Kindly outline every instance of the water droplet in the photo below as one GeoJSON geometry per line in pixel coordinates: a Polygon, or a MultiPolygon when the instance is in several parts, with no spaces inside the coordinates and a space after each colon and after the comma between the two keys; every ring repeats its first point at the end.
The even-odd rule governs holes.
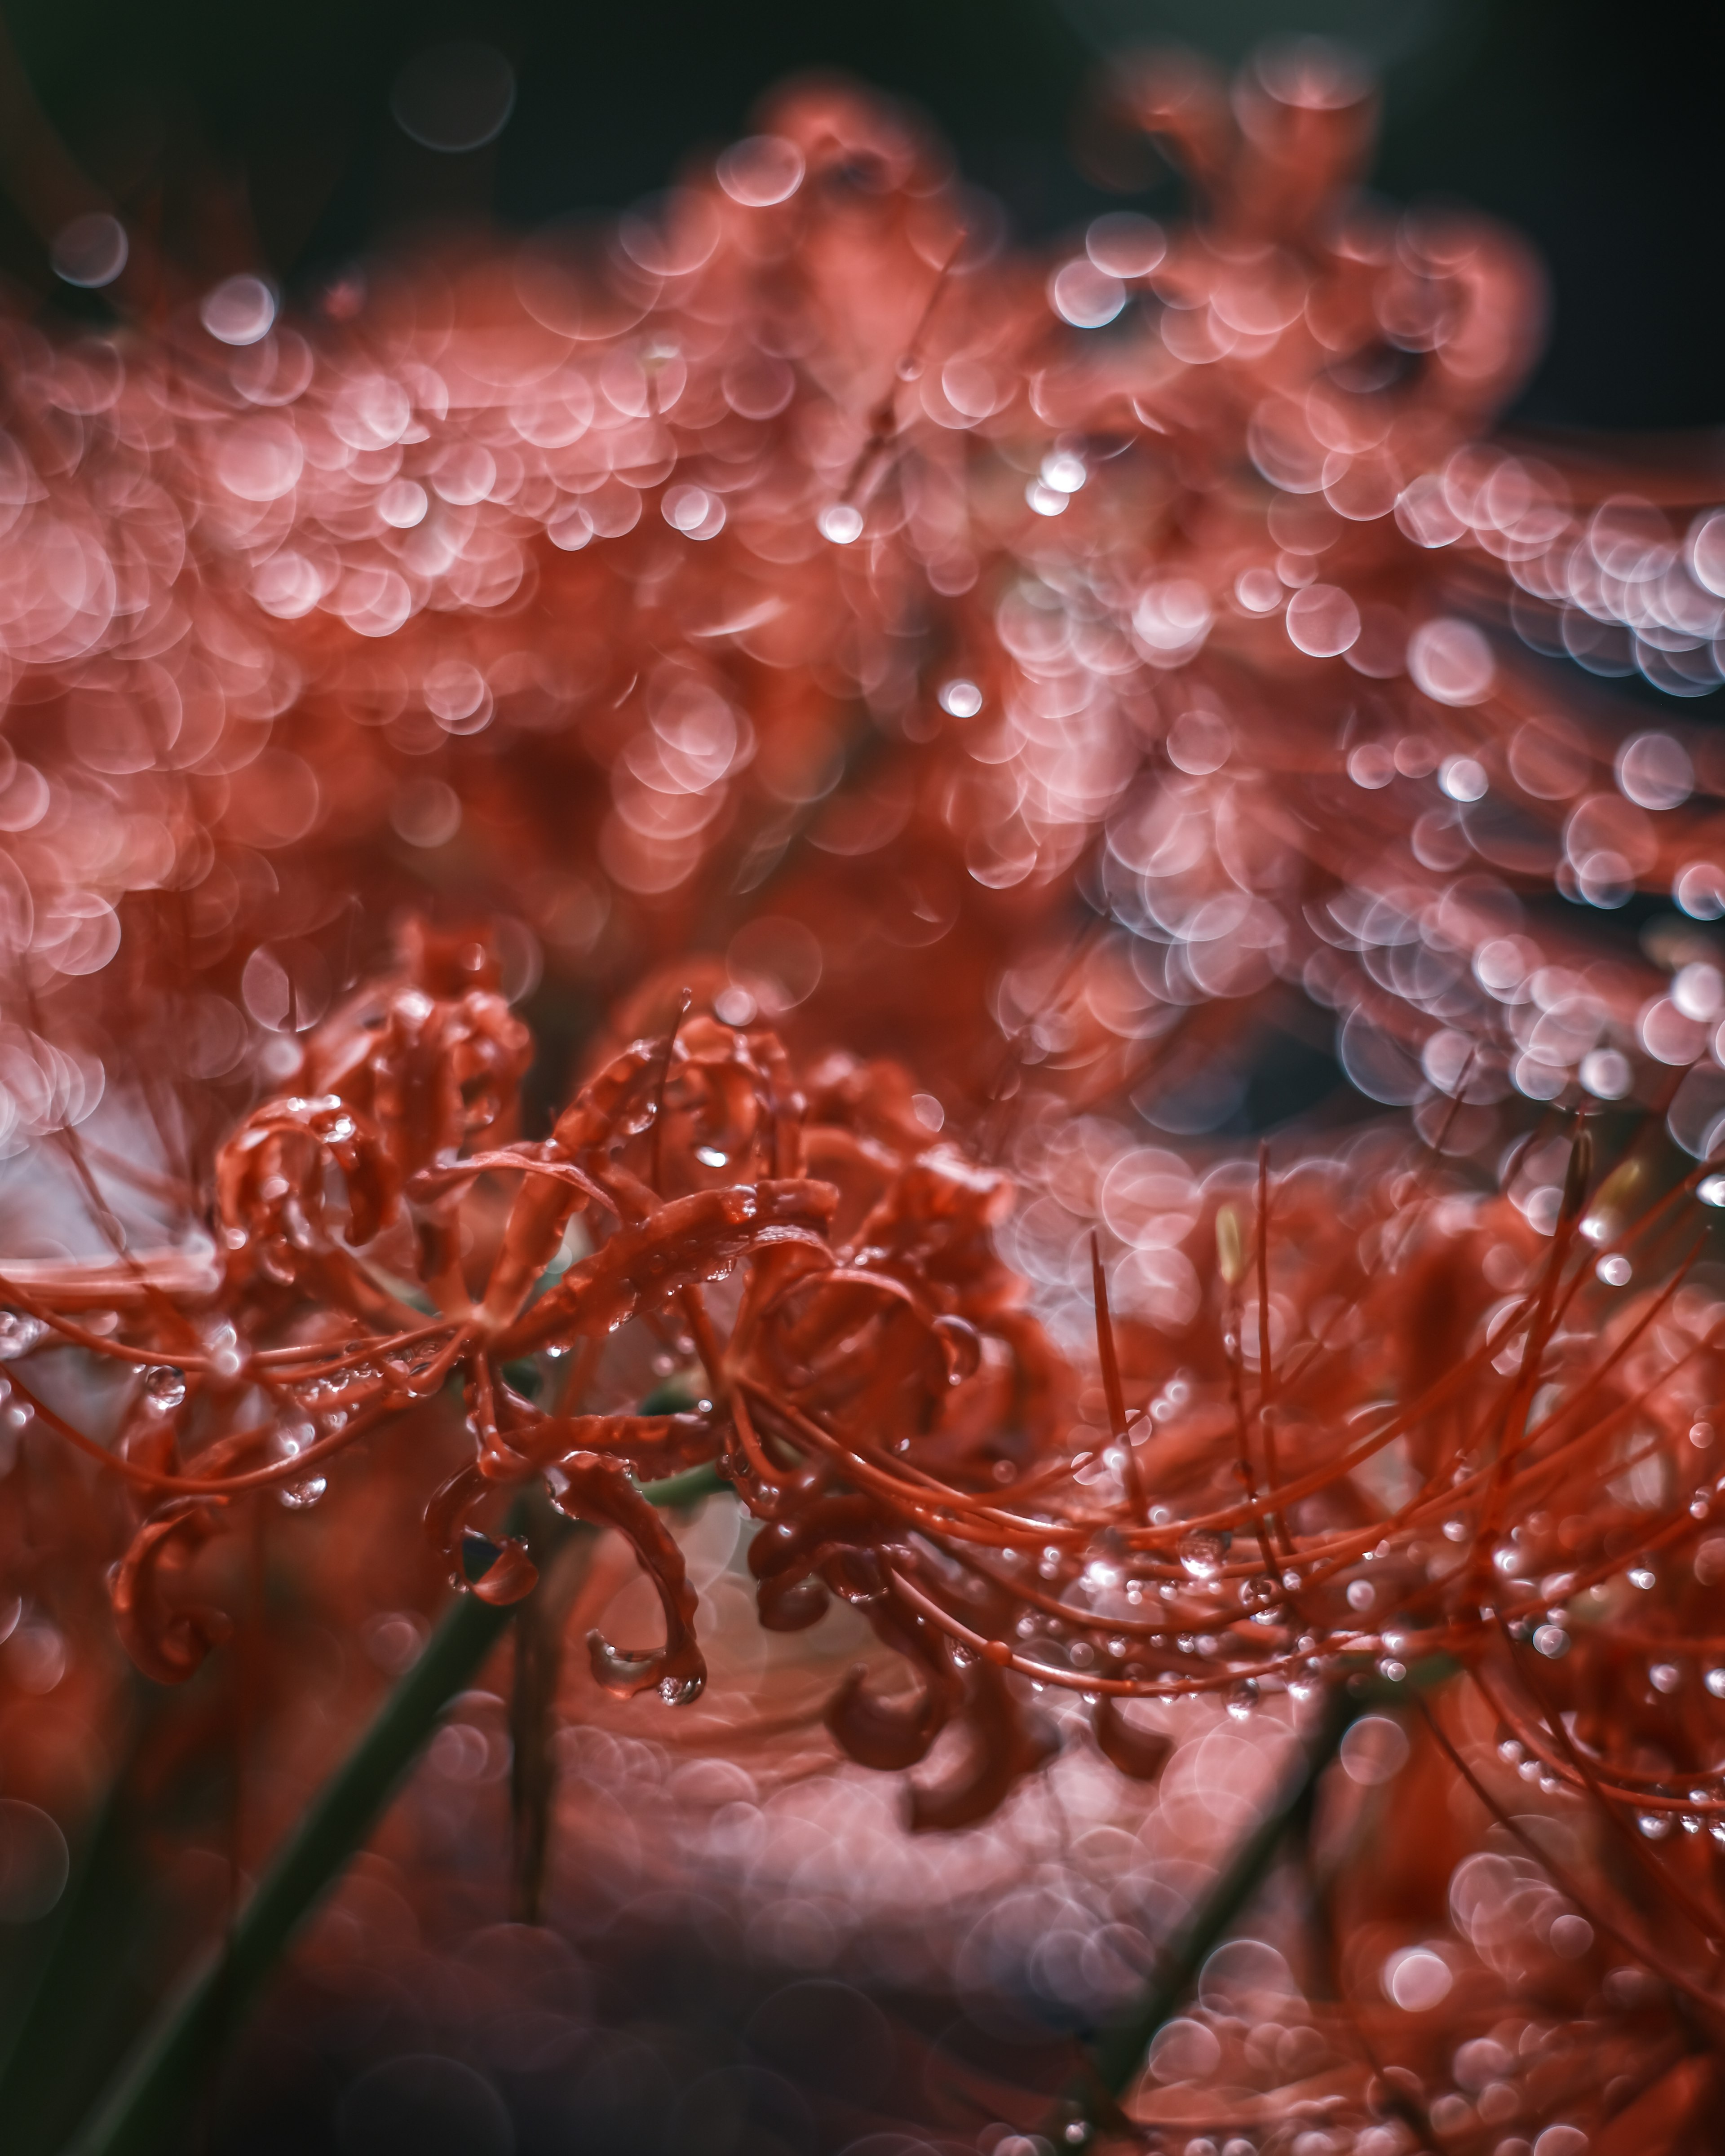
{"type": "Polygon", "coordinates": [[[1649,1677],[1655,1688],[1662,1694],[1669,1695],[1678,1688],[1681,1681],[1681,1671],[1675,1663],[1661,1662],[1650,1666],[1649,1677]]]}
{"type": "Polygon", "coordinates": [[[1604,1284],[1619,1288],[1627,1284],[1633,1275],[1630,1260],[1621,1253],[1613,1253],[1600,1258],[1595,1268],[1597,1276],[1604,1284]]]}
{"type": "Polygon", "coordinates": [[[1697,1187],[1697,1194],[1702,1203],[1715,1208],[1725,1208],[1725,1174],[1713,1174],[1704,1178],[1697,1187]]]}
{"type": "Polygon", "coordinates": [[[1177,1555],[1182,1567],[1190,1577],[1204,1582],[1215,1578],[1221,1572],[1231,1537],[1209,1529],[1189,1529],[1177,1546],[1177,1555]]]}
{"type": "Polygon", "coordinates": [[[713,1146],[701,1145],[694,1148],[696,1159],[705,1165],[714,1168],[721,1168],[728,1165],[729,1156],[723,1151],[713,1146]]]}
{"type": "Polygon", "coordinates": [[[1453,1518],[1443,1523],[1442,1532],[1445,1539],[1452,1543],[1458,1543],[1466,1541],[1469,1531],[1466,1522],[1458,1518],[1453,1518]]]}
{"type": "Polygon", "coordinates": [[[1645,1591],[1650,1590],[1656,1584],[1656,1575],[1650,1567],[1638,1566],[1630,1569],[1627,1573],[1630,1584],[1637,1589],[1645,1591]]]}
{"type": "Polygon", "coordinates": [[[8,1311],[0,1312],[0,1359],[15,1359],[27,1354],[38,1345],[47,1333],[48,1328],[44,1321],[28,1314],[8,1311]]]}
{"type": "Polygon", "coordinates": [[[1399,1683],[1404,1680],[1407,1674],[1406,1665],[1400,1660],[1392,1656],[1386,1656],[1379,1659],[1376,1666],[1378,1674],[1388,1682],[1399,1683]]]}
{"type": "Polygon", "coordinates": [[[1257,1712],[1257,1677],[1243,1677],[1227,1696],[1227,1710],[1236,1722],[1242,1722],[1257,1712]]]}
{"type": "Polygon", "coordinates": [[[1375,1599],[1375,1589],[1370,1582],[1363,1579],[1357,1579],[1350,1583],[1347,1589],[1346,1598],[1350,1608],[1357,1611],[1363,1611],[1370,1608],[1375,1599]]]}
{"type": "Polygon", "coordinates": [[[1571,1643],[1568,1634],[1560,1624],[1547,1623],[1537,1628],[1532,1634],[1532,1644],[1541,1655],[1551,1659],[1558,1659],[1568,1652],[1571,1643]]]}
{"type": "Polygon", "coordinates": [[[1725,1667],[1714,1667],[1705,1673],[1703,1681],[1708,1692],[1716,1697],[1725,1698],[1725,1667]]]}
{"type": "Polygon", "coordinates": [[[277,1493],[279,1502],[285,1509],[305,1510],[313,1507],[327,1493],[327,1477],[315,1476],[281,1486],[277,1493]]]}
{"type": "Polygon", "coordinates": [[[145,1398],[151,1409],[158,1413],[167,1414],[179,1407],[185,1400],[187,1387],[183,1372],[174,1366],[156,1366],[146,1370],[143,1383],[145,1398]]]}
{"type": "Polygon", "coordinates": [[[1661,1812],[1650,1812],[1640,1813],[1637,1818],[1637,1825],[1643,1836],[1651,1840],[1664,1839],[1671,1831],[1671,1819],[1669,1815],[1661,1812]]]}

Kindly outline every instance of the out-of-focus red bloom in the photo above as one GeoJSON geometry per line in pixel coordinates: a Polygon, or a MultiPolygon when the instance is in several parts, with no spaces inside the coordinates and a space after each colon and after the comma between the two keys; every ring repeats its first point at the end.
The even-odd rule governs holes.
{"type": "MultiPolygon", "coordinates": [[[[555,238],[375,266],[358,314],[292,326],[254,280],[144,333],[64,342],[13,321],[0,578],[11,698],[0,792],[7,934],[80,1053],[162,1057],[198,1086],[227,1079],[330,1006],[392,906],[440,892],[517,921],[510,966],[618,987],[692,936],[723,948],[737,996],[778,1014],[811,998],[814,1032],[903,1050],[905,954],[963,1026],[916,1044],[924,1078],[978,1086],[978,1034],[1031,1015],[1019,970],[1058,925],[1074,875],[1122,932],[1093,1021],[1178,1088],[1244,1055],[1251,1014],[1294,991],[1336,1009],[1348,1076],[1380,1101],[1625,1094],[1690,1068],[1671,1127],[1702,1156],[1725,1100],[1711,1038],[1722,1012],[1696,951],[1612,960],[1522,901],[1553,890],[1609,911],[1635,889],[1666,889],[1697,920],[1719,909],[1711,741],[1674,720],[1628,737],[1563,702],[1506,629],[1686,693],[1712,685],[1724,523],[1675,529],[1629,463],[1542,459],[1483,438],[1538,346],[1538,277],[1512,236],[1455,213],[1390,220],[1352,192],[1371,136],[1367,87],[1312,51],[1249,71],[1232,102],[1201,74],[1152,69],[1128,100],[1194,178],[1189,224],[1108,215],[1063,259],[992,253],[932,145],[891,110],[833,89],[788,94],[751,137],[586,253],[555,238]],[[109,1015],[118,978],[177,999],[161,1037],[109,1015]]],[[[18,1135],[82,1102],[18,1019],[18,1135]]]]}

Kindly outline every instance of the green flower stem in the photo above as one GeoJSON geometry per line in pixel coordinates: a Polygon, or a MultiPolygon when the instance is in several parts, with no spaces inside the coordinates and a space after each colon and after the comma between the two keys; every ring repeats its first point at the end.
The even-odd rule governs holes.
{"type": "Polygon", "coordinates": [[[1157,2034],[1179,2011],[1208,1956],[1230,1932],[1266,1876],[1287,1834],[1312,1808],[1319,1780],[1334,1758],[1349,1724],[1371,1703],[1369,1697],[1341,1691],[1332,1695],[1322,1723],[1252,1835],[1241,1845],[1168,1955],[1153,1984],[1127,2014],[1099,2029],[1088,2046],[1084,2070],[1069,2087],[1043,2132],[1058,2149],[1087,2142],[1097,2125],[1117,2120],[1120,2102],[1138,2073],[1157,2034]]]}
{"type": "MultiPolygon", "coordinates": [[[[69,2145],[65,2156],[156,2156],[168,2147],[203,2077],[235,2034],[292,1936],[368,1837],[453,1697],[467,1689],[521,1605],[498,1608],[465,1594],[452,1607],[352,1753],[317,1796],[275,1857],[220,1949],[195,1969],[146,2031],[93,2115],[69,2145]]],[[[645,1487],[643,1493],[661,1507],[680,1507],[728,1487],[710,1468],[701,1467],[645,1487]]],[[[582,1524],[568,1531],[589,1536],[596,1531],[582,1524]]]]}
{"type": "Polygon", "coordinates": [[[0,2140],[9,2156],[49,2156],[82,2112],[77,2093],[100,2075],[147,2010],[127,1950],[127,1919],[142,1911],[159,1915],[136,1785],[138,1759],[163,1693],[137,1679],[138,1704],[131,1750],[121,1762],[100,1810],[86,1826],[66,1890],[43,1933],[33,1971],[0,2042],[0,2140]]]}
{"type": "Polygon", "coordinates": [[[1343,1693],[1332,1697],[1323,1724],[1253,1835],[1241,1847],[1180,1939],[1179,1947],[1155,1987],[1132,2016],[1101,2031],[1092,2050],[1097,2077],[1111,2097],[1119,2100],[1138,2071],[1158,2031],[1175,2015],[1209,1954],[1231,1930],[1267,1874],[1285,1837],[1314,1801],[1317,1784],[1363,1704],[1343,1693]]]}
{"type": "Polygon", "coordinates": [[[1119,2103],[1137,2076],[1158,2031],[1177,2015],[1210,1952],[1226,1937],[1261,1886],[1288,1834],[1308,1823],[1320,1781],[1353,1722],[1368,1711],[1396,1715],[1412,1692],[1427,1692],[1459,1675],[1460,1665],[1440,1653],[1422,1660],[1401,1682],[1391,1683],[1360,1673],[1330,1694],[1323,1720],[1255,1832],[1242,1845],[1168,1956],[1153,1984],[1129,2013],[1097,2030],[1087,2048],[1085,2071],[1070,2087],[1044,2131],[1058,2148],[1086,2142],[1098,2124],[1119,2121],[1119,2103]]]}

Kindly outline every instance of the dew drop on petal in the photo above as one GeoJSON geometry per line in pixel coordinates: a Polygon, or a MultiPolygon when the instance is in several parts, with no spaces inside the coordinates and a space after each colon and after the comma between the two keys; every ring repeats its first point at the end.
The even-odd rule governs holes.
{"type": "Polygon", "coordinates": [[[151,1408],[159,1413],[169,1413],[181,1405],[185,1399],[187,1389],[184,1373],[174,1366],[154,1366],[146,1372],[143,1386],[145,1397],[151,1408]]]}

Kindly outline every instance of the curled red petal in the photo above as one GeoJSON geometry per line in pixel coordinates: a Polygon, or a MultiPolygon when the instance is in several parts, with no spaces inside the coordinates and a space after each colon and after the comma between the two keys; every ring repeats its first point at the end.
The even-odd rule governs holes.
{"type": "Polygon", "coordinates": [[[746,1255],[788,1240],[824,1248],[821,1233],[837,1199],[831,1187],[807,1178],[729,1186],[695,1193],[660,1206],[647,1221],[619,1229],[597,1253],[574,1267],[492,1343],[499,1359],[521,1355],[558,1336],[602,1334],[688,1286],[721,1276],[746,1255]]]}
{"type": "Polygon", "coordinates": [[[830,1594],[824,1582],[815,1578],[790,1578],[777,1577],[762,1579],[757,1591],[758,1620],[764,1630],[790,1634],[810,1628],[823,1617],[830,1605],[830,1594]]]}
{"type": "Polygon", "coordinates": [[[1100,1751],[1118,1770],[1136,1779],[1152,1783],[1158,1779],[1173,1749],[1173,1740],[1159,1731],[1140,1730],[1126,1722],[1113,1696],[1104,1694],[1098,1702],[1092,1716],[1092,1731],[1100,1751]]]}
{"type": "Polygon", "coordinates": [[[589,1657],[595,1678],[604,1690],[624,1698],[655,1688],[669,1705],[688,1704],[699,1697],[706,1684],[706,1667],[693,1632],[697,1597],[688,1580],[681,1552],[658,1512],[634,1485],[619,1461],[580,1450],[561,1460],[553,1481],[553,1503],[567,1517],[614,1527],[626,1538],[658,1592],[665,1615],[667,1639],[660,1650],[618,1650],[595,1630],[588,1635],[589,1657]]]}
{"type": "Polygon", "coordinates": [[[878,1637],[915,1664],[924,1685],[921,1696],[905,1704],[888,1704],[871,1696],[865,1687],[870,1673],[865,1665],[854,1666],[829,1703],[823,1719],[834,1742],[857,1763],[884,1770],[899,1770],[920,1762],[963,1701],[963,1681],[952,1666],[945,1638],[918,1617],[906,1615],[892,1604],[882,1603],[865,1611],[878,1637]]]}
{"type": "Polygon", "coordinates": [[[827,1729],[845,1754],[859,1764],[882,1771],[901,1770],[919,1763],[927,1753],[949,1716],[947,1704],[932,1690],[909,1704],[891,1705],[873,1698],[865,1688],[870,1673],[866,1665],[854,1665],[829,1702],[823,1717],[827,1729]]]}
{"type": "Polygon", "coordinates": [[[1043,1717],[1026,1718],[1009,1689],[1004,1673],[984,1662],[971,1671],[962,1722],[972,1745],[969,1758],[951,1778],[931,1788],[911,1787],[910,1823],[913,1832],[954,1831],[974,1825],[995,1811],[1019,1779],[1037,1769],[1059,1750],[1059,1738],[1051,1722],[1043,1717]]]}
{"type": "Polygon", "coordinates": [[[428,1504],[423,1519],[429,1537],[445,1558],[450,1584],[495,1605],[505,1606],[523,1599],[534,1588],[538,1574],[523,1542],[511,1537],[499,1543],[485,1543],[492,1553],[483,1571],[470,1578],[466,1562],[465,1538],[477,1532],[469,1524],[474,1509],[492,1494],[495,1486],[479,1462],[465,1466],[438,1488],[428,1504]]]}
{"type": "Polygon", "coordinates": [[[177,1684],[193,1676],[212,1650],[231,1635],[232,1621],[220,1609],[200,1605],[170,1606],[162,1591],[159,1572],[165,1563],[183,1563],[216,1532],[216,1517],[209,1507],[181,1499],[157,1512],[141,1526],[113,1578],[111,1600],[119,1635],[128,1656],[144,1675],[162,1684],[177,1684]]]}
{"type": "Polygon", "coordinates": [[[434,1491],[422,1517],[427,1537],[447,1560],[451,1584],[464,1589],[468,1584],[462,1567],[460,1545],[470,1512],[493,1487],[477,1465],[470,1463],[459,1470],[434,1491]]]}

